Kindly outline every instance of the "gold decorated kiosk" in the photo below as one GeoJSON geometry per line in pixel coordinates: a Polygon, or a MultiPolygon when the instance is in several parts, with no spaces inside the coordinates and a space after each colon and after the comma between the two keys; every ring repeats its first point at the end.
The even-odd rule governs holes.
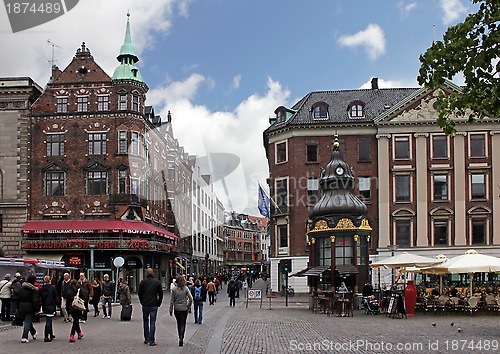
{"type": "Polygon", "coordinates": [[[348,295],[353,300],[353,294],[357,293],[368,279],[369,265],[368,267],[369,253],[368,247],[371,231],[370,223],[367,217],[367,207],[354,193],[354,179],[352,168],[342,159],[337,137],[335,137],[331,161],[321,170],[320,181],[321,197],[310,212],[306,227],[306,231],[309,249],[309,266],[301,275],[307,276],[311,295],[328,294],[333,297],[342,299],[348,295]]]}

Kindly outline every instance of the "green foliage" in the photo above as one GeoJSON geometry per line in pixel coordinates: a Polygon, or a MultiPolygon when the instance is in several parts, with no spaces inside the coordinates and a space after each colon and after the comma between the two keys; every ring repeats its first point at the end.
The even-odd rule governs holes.
{"type": "Polygon", "coordinates": [[[477,13],[468,15],[464,22],[448,28],[442,40],[435,42],[420,58],[421,65],[417,79],[420,85],[424,85],[431,89],[437,89],[447,80],[451,80],[457,73],[463,73],[466,85],[461,92],[454,92],[447,94],[440,92],[438,99],[438,117],[437,122],[446,134],[452,135],[456,133],[456,123],[453,117],[466,118],[471,123],[486,116],[495,117],[500,117],[500,91],[499,87],[500,73],[499,49],[500,41],[500,0],[471,0],[475,4],[480,4],[477,13]]]}

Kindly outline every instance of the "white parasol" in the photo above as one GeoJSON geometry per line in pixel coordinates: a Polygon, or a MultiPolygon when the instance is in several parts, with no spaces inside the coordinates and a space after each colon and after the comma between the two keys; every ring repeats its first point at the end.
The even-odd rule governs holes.
{"type": "Polygon", "coordinates": [[[450,259],[440,264],[434,265],[431,267],[437,274],[442,273],[449,273],[453,274],[462,273],[467,273],[471,274],[470,295],[472,298],[472,276],[474,273],[491,272],[495,272],[500,271],[500,258],[477,253],[475,250],[471,249],[464,254],[450,259]]]}

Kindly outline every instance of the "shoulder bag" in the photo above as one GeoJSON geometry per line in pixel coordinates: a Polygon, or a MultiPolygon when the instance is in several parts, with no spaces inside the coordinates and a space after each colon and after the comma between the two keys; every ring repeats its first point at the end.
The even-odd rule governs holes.
{"type": "Polygon", "coordinates": [[[80,289],[78,289],[77,293],[74,298],[72,304],[73,308],[80,311],[85,311],[86,309],[84,301],[79,295],[80,291],[80,289]]]}

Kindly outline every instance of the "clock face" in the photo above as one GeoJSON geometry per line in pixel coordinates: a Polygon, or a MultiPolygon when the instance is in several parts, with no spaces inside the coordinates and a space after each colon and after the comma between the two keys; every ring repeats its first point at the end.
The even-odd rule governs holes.
{"type": "Polygon", "coordinates": [[[338,166],[335,171],[337,175],[343,175],[344,171],[344,169],[340,166],[338,166]]]}

